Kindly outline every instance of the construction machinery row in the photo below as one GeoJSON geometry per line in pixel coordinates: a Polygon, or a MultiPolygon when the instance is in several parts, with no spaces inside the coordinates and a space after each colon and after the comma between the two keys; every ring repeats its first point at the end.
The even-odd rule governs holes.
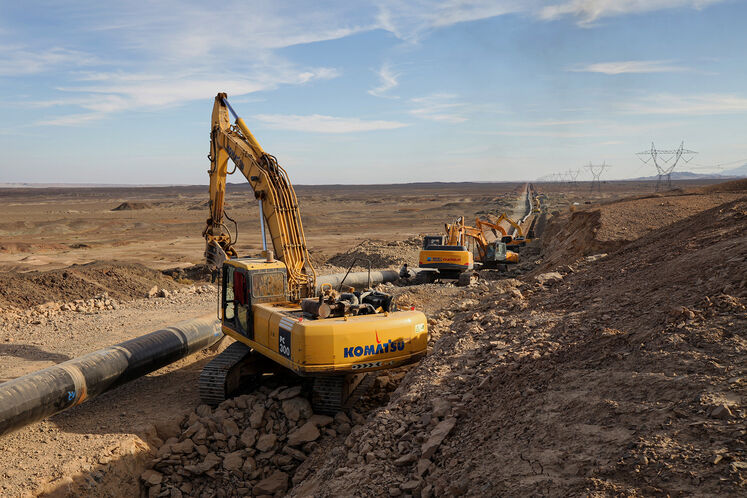
{"type": "MultiPolygon", "coordinates": [[[[431,282],[447,279],[456,279],[460,285],[469,285],[477,278],[476,269],[499,269],[505,271],[508,265],[519,263],[519,249],[534,239],[534,227],[536,216],[541,210],[540,197],[535,193],[532,184],[526,184],[523,196],[526,204],[526,213],[520,222],[514,221],[505,213],[501,213],[496,219],[488,220],[477,218],[474,226],[466,226],[464,217],[460,216],[452,223],[445,224],[445,235],[425,235],[419,257],[419,270],[416,278],[421,282],[431,282]],[[526,236],[522,226],[529,226],[526,236]]],[[[401,272],[402,276],[414,276],[405,264],[401,272]]]]}

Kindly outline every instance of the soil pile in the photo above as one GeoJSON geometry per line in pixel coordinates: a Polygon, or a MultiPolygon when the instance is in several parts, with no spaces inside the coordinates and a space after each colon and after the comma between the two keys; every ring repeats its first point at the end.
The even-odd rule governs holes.
{"type": "Polygon", "coordinates": [[[125,202],[112,209],[112,211],[138,210],[147,209],[153,208],[151,204],[143,202],[125,202]]]}
{"type": "Polygon", "coordinates": [[[0,308],[7,308],[11,307],[26,308],[50,302],[68,302],[104,294],[118,301],[124,301],[145,296],[148,290],[155,286],[172,290],[178,287],[174,280],[157,271],[138,264],[94,263],[72,266],[66,269],[43,272],[13,273],[0,273],[0,308]]]}
{"type": "Polygon", "coordinates": [[[626,242],[616,242],[612,243],[599,240],[597,236],[601,223],[601,213],[599,209],[591,211],[578,211],[565,215],[551,217],[541,238],[542,252],[545,256],[542,267],[546,269],[565,263],[574,261],[581,257],[593,254],[602,253],[621,247],[626,242]]]}
{"type": "Polygon", "coordinates": [[[17,242],[0,242],[0,253],[11,254],[48,251],[63,250],[73,247],[62,244],[54,244],[50,243],[46,244],[17,242]]]}
{"type": "Polygon", "coordinates": [[[206,264],[199,264],[186,267],[180,267],[163,270],[162,273],[169,276],[175,280],[181,282],[188,283],[196,281],[212,281],[213,277],[213,270],[206,264]]]}
{"type": "Polygon", "coordinates": [[[700,188],[699,191],[704,193],[721,192],[747,192],[747,178],[742,178],[744,179],[739,179],[716,184],[700,188]]]}
{"type": "Polygon", "coordinates": [[[747,348],[747,233],[747,199],[714,208],[647,235],[607,258],[590,258],[530,281],[483,282],[475,289],[465,291],[465,299],[430,322],[437,339],[431,354],[407,375],[387,405],[372,413],[364,424],[354,429],[339,450],[304,464],[317,469],[294,493],[299,496],[376,495],[444,496],[605,494],[736,495],[744,489],[747,461],[745,434],[745,355],[747,348]]]}
{"type": "Polygon", "coordinates": [[[367,268],[370,260],[371,268],[397,268],[405,263],[417,265],[418,255],[422,242],[419,238],[411,238],[403,241],[386,242],[371,240],[366,240],[346,252],[338,253],[330,258],[325,262],[330,266],[346,268],[355,262],[355,267],[367,268]]]}
{"type": "Polygon", "coordinates": [[[681,192],[671,192],[624,199],[598,205],[585,209],[578,209],[550,218],[542,238],[543,251],[545,258],[543,268],[547,269],[557,265],[570,263],[581,257],[599,253],[612,252],[653,231],[662,229],[668,225],[724,203],[738,199],[744,195],[747,182],[738,181],[706,187],[714,190],[703,193],[681,192]]]}

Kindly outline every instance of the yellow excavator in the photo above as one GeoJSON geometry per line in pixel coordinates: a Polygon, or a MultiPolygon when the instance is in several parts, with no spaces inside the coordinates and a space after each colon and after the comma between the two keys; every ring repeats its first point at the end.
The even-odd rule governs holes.
{"type": "Polygon", "coordinates": [[[476,276],[473,270],[478,266],[484,268],[501,268],[505,269],[505,265],[519,263],[518,253],[508,250],[505,242],[498,240],[491,242],[487,241],[481,228],[466,226],[463,217],[459,216],[452,224],[445,224],[445,236],[424,236],[423,246],[419,254],[419,267],[422,271],[418,275],[421,281],[432,282],[438,279],[457,279],[460,285],[468,285],[475,280],[476,276]],[[478,253],[475,260],[473,248],[478,253]]]}
{"type": "Polygon", "coordinates": [[[527,242],[531,242],[531,239],[525,236],[521,225],[509,217],[505,213],[501,213],[499,217],[494,220],[488,221],[477,218],[475,223],[478,230],[484,233],[486,229],[491,230],[494,236],[498,237],[498,233],[501,233],[500,240],[506,243],[507,249],[512,250],[516,250],[520,247],[524,247],[527,242]],[[515,229],[512,234],[508,234],[506,230],[501,224],[504,220],[515,229]]]}
{"type": "Polygon", "coordinates": [[[221,272],[219,311],[223,332],[236,340],[205,367],[200,377],[200,396],[204,402],[215,405],[266,373],[290,371],[308,380],[313,407],[317,413],[334,414],[345,406],[365,384],[361,382],[366,372],[392,368],[416,362],[427,353],[427,321],[421,311],[397,309],[390,295],[371,289],[338,293],[329,284],[317,290],[315,271],[310,260],[300,215],[297,197],[285,171],[273,156],[266,153],[230,105],[226,93],[219,93],[214,101],[210,146],[210,216],[204,231],[207,263],[221,272]],[[238,170],[247,179],[259,204],[263,257],[238,257],[235,240],[223,219],[234,222],[225,211],[226,176],[238,170]],[[236,167],[228,172],[229,158],[236,167]]]}

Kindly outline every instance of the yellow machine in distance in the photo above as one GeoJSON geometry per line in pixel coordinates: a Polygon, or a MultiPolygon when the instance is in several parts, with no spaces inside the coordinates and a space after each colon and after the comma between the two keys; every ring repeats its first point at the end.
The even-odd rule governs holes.
{"type": "MultiPolygon", "coordinates": [[[[423,246],[419,254],[419,266],[421,270],[418,274],[419,281],[432,282],[438,279],[457,279],[460,285],[467,285],[475,280],[476,276],[473,270],[477,268],[502,268],[504,265],[518,263],[519,258],[518,253],[507,250],[505,243],[500,240],[488,243],[481,229],[464,225],[464,218],[460,216],[452,224],[445,224],[445,236],[425,236],[423,242],[423,246]]],[[[403,273],[408,272],[403,268],[403,273]]]]}
{"type": "Polygon", "coordinates": [[[246,377],[256,377],[272,371],[290,371],[309,380],[315,412],[333,414],[343,408],[367,371],[387,369],[415,362],[427,353],[427,322],[423,312],[398,310],[388,294],[371,289],[338,293],[329,286],[317,292],[316,275],[309,257],[295,193],[285,171],[272,156],[264,152],[246,126],[229,105],[225,93],[216,95],[213,111],[210,154],[210,216],[203,234],[206,240],[206,257],[209,263],[221,270],[220,314],[224,333],[237,341],[209,363],[200,375],[200,396],[206,403],[216,404],[244,385],[246,377]],[[249,182],[259,203],[263,254],[262,258],[239,258],[234,247],[235,240],[222,219],[233,220],[223,211],[229,158],[249,182]],[[267,247],[265,226],[270,235],[272,250],[267,247]],[[231,125],[229,113],[233,114],[236,125],[231,125]]]}
{"type": "Polygon", "coordinates": [[[490,229],[494,236],[498,237],[498,233],[501,233],[500,240],[506,243],[508,249],[514,250],[519,248],[525,246],[527,242],[531,242],[531,238],[525,237],[521,224],[516,222],[503,212],[494,220],[488,221],[477,218],[475,227],[484,234],[486,229],[490,229]],[[501,224],[504,220],[515,230],[509,235],[506,230],[501,224]]]}
{"type": "Polygon", "coordinates": [[[422,274],[425,281],[434,281],[438,278],[449,279],[458,279],[466,272],[471,272],[474,267],[474,255],[467,247],[467,241],[463,217],[458,217],[453,224],[445,224],[446,236],[424,236],[423,246],[419,254],[419,268],[426,270],[422,274]]]}

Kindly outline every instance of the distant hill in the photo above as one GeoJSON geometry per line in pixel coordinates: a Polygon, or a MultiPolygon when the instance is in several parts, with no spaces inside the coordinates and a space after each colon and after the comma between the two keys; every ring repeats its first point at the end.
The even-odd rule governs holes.
{"type": "MultiPolygon", "coordinates": [[[[725,171],[720,174],[708,173],[696,173],[685,171],[676,171],[671,174],[671,180],[682,180],[705,179],[729,179],[739,175],[730,174],[728,176],[725,171]]],[[[641,181],[652,180],[657,180],[657,175],[653,175],[651,176],[634,178],[633,180],[641,181]]]]}
{"type": "Polygon", "coordinates": [[[738,167],[728,170],[722,171],[721,174],[729,176],[738,177],[747,177],[747,163],[746,163],[738,167]]]}

